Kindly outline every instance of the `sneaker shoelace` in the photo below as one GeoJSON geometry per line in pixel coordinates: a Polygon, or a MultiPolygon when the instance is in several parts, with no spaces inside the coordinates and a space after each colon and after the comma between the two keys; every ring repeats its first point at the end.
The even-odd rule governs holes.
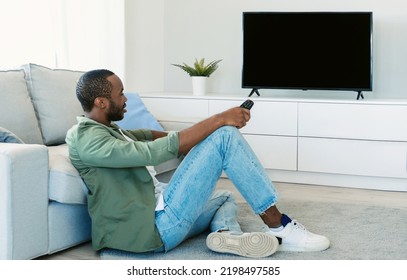
{"type": "Polygon", "coordinates": [[[307,231],[304,225],[303,225],[296,220],[292,220],[293,226],[298,229],[302,231],[306,231],[305,232],[307,231]]]}

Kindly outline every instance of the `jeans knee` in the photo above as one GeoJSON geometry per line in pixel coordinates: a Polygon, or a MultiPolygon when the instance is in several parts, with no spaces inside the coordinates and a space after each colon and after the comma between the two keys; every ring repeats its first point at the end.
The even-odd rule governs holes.
{"type": "Polygon", "coordinates": [[[223,143],[232,143],[232,142],[241,138],[242,138],[242,136],[240,132],[236,127],[232,126],[223,126],[219,128],[214,132],[213,133],[214,139],[217,139],[223,143]]]}
{"type": "Polygon", "coordinates": [[[219,189],[215,190],[212,196],[212,198],[218,198],[222,197],[223,199],[223,203],[228,202],[236,204],[234,196],[232,192],[227,190],[222,189],[219,189]]]}
{"type": "Polygon", "coordinates": [[[232,134],[239,134],[239,130],[236,127],[232,126],[223,126],[219,128],[216,130],[223,133],[234,135],[232,134]]]}

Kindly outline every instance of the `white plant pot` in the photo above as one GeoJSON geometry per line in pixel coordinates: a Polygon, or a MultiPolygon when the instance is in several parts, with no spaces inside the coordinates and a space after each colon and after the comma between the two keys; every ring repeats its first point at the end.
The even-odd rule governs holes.
{"type": "Polygon", "coordinates": [[[204,76],[192,76],[192,83],[193,91],[193,95],[205,95],[206,91],[206,82],[208,77],[204,76]]]}

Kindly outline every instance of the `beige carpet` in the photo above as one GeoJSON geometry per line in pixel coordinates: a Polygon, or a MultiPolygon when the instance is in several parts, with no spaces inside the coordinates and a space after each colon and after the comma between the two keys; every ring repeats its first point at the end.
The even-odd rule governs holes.
{"type": "MultiPolygon", "coordinates": [[[[282,200],[279,204],[279,209],[303,224],[310,230],[327,236],[331,241],[331,246],[328,250],[321,252],[296,253],[290,252],[277,252],[266,259],[285,260],[407,260],[407,211],[405,210],[385,207],[342,203],[310,202],[292,202],[282,200]]],[[[221,254],[208,250],[205,244],[206,233],[185,242],[170,252],[153,254],[137,254],[114,250],[106,250],[100,254],[101,259],[111,260],[118,259],[156,259],[179,260],[223,260],[244,259],[241,257],[229,254],[221,254]]],[[[240,203],[239,221],[244,231],[260,231],[265,229],[259,217],[255,216],[247,204],[240,203]]]]}

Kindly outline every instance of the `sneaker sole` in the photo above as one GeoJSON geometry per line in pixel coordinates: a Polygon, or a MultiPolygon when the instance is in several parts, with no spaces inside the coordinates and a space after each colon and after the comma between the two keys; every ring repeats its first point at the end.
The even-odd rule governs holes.
{"type": "Polygon", "coordinates": [[[271,235],[266,233],[258,232],[251,233],[244,235],[237,235],[227,234],[216,232],[212,232],[214,233],[209,234],[206,240],[207,247],[212,250],[217,252],[224,253],[229,253],[246,257],[250,257],[254,258],[265,257],[269,256],[273,254],[277,251],[279,245],[277,238],[271,235]]]}

